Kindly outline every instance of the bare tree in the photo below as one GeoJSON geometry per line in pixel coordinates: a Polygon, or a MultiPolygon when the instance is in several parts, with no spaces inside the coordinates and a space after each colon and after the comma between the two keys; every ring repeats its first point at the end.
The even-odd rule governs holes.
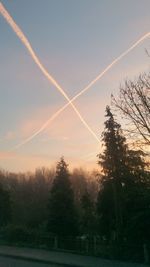
{"type": "Polygon", "coordinates": [[[131,134],[131,136],[135,138],[136,136],[136,140],[140,141],[140,143],[146,145],[150,145],[150,73],[144,74],[139,76],[137,80],[135,82],[128,80],[130,81],[125,81],[125,85],[120,87],[120,93],[117,99],[112,94],[112,100],[113,104],[117,109],[121,111],[121,113],[125,119],[127,119],[129,123],[127,131],[131,134]]]}

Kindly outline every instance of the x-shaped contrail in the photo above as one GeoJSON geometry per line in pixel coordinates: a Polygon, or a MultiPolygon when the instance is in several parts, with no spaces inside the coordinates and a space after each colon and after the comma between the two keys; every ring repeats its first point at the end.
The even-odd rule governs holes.
{"type": "Polygon", "coordinates": [[[27,38],[16,23],[2,4],[1,2],[0,5],[0,11],[3,16],[25,46],[30,54],[35,63],[36,63],[42,72],[46,77],[60,92],[65,98],[68,102],[67,104],[66,104],[56,112],[43,124],[41,128],[32,135],[26,139],[21,143],[14,147],[12,150],[14,150],[29,142],[31,140],[37,135],[41,132],[64,110],[70,105],[71,105],[81,121],[96,140],[100,143],[100,141],[96,134],[93,131],[81,115],[73,103],[76,99],[92,87],[99,79],[103,77],[103,75],[107,72],[119,61],[130,52],[143,41],[147,38],[150,37],[150,32],[146,33],[131,46],[119,56],[110,63],[97,77],[93,80],[82,90],[75,96],[71,99],[68,96],[62,88],[58,83],[48,72],[42,64],[37,56],[27,38]]]}

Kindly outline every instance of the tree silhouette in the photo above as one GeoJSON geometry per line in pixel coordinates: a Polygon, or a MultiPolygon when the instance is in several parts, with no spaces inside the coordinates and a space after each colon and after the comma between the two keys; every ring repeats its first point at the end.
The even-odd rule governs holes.
{"type": "Polygon", "coordinates": [[[144,142],[144,144],[150,145],[150,73],[140,75],[136,81],[130,81],[130,80],[125,82],[125,85],[120,87],[120,93],[118,98],[113,97],[112,95],[112,100],[114,105],[129,122],[130,123],[127,130],[130,134],[130,137],[134,138],[136,143],[139,142],[140,144],[144,142]]]}
{"type": "Polygon", "coordinates": [[[8,192],[8,191],[5,190],[1,184],[0,185],[0,226],[4,226],[8,223],[10,222],[11,218],[11,207],[10,196],[8,192]]]}
{"type": "Polygon", "coordinates": [[[89,236],[93,236],[96,232],[96,219],[95,204],[92,200],[91,197],[87,191],[86,191],[84,195],[82,196],[81,201],[81,229],[82,233],[87,235],[89,236]]]}
{"type": "Polygon", "coordinates": [[[136,210],[136,203],[140,202],[140,205],[145,205],[144,199],[140,197],[144,191],[146,183],[146,177],[145,166],[146,164],[143,159],[144,155],[141,151],[134,151],[129,149],[126,143],[126,139],[123,135],[120,124],[116,122],[112,113],[108,106],[106,109],[106,115],[107,119],[105,122],[105,129],[102,135],[103,139],[104,147],[103,153],[98,155],[99,159],[99,163],[102,168],[103,175],[101,181],[101,188],[99,192],[97,203],[97,209],[99,217],[99,226],[103,234],[107,236],[107,238],[111,238],[112,234],[115,233],[115,236],[118,241],[122,239],[123,232],[128,225],[131,217],[135,216],[136,210]]]}
{"type": "Polygon", "coordinates": [[[48,207],[49,211],[48,226],[48,230],[52,233],[58,236],[72,236],[77,234],[77,216],[74,203],[74,197],[69,178],[69,174],[66,162],[65,162],[63,156],[57,164],[56,171],[56,176],[53,183],[52,188],[50,192],[49,204],[48,207]]]}

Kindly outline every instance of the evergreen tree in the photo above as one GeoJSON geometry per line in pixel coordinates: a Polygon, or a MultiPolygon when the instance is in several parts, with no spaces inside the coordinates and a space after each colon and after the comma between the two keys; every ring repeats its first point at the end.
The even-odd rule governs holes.
{"type": "Polygon", "coordinates": [[[48,207],[49,211],[48,226],[48,230],[52,233],[58,236],[72,236],[77,234],[77,216],[74,203],[74,197],[73,192],[69,178],[69,174],[66,162],[64,161],[63,156],[57,164],[56,171],[56,176],[53,183],[52,188],[50,192],[49,204],[48,207]]]}
{"type": "Polygon", "coordinates": [[[87,192],[82,196],[81,201],[81,232],[89,236],[93,236],[96,232],[96,219],[95,206],[88,192],[87,192]]]}
{"type": "Polygon", "coordinates": [[[102,183],[102,190],[100,190],[98,197],[98,212],[101,218],[100,223],[101,229],[103,229],[104,234],[110,235],[114,230],[118,239],[121,232],[123,216],[122,213],[122,201],[121,196],[123,177],[124,179],[125,167],[126,153],[127,147],[125,143],[125,139],[122,134],[121,130],[121,126],[116,122],[115,123],[114,117],[109,107],[106,107],[106,117],[108,118],[105,123],[105,129],[103,133],[103,141],[105,146],[103,154],[99,154],[99,164],[101,165],[103,174],[102,183]]]}
{"type": "Polygon", "coordinates": [[[119,240],[123,233],[123,229],[127,224],[129,216],[133,217],[133,209],[130,215],[128,208],[129,205],[133,206],[131,203],[135,197],[135,194],[139,193],[142,182],[143,184],[145,163],[142,159],[140,151],[129,150],[122,132],[120,124],[116,122],[112,113],[108,106],[106,109],[106,115],[107,119],[105,123],[105,129],[102,135],[104,145],[104,149],[103,153],[98,155],[99,159],[99,163],[102,168],[103,176],[101,180],[101,188],[99,192],[97,203],[97,209],[99,216],[99,220],[101,232],[109,238],[110,238],[114,231],[117,240],[119,240]]]}

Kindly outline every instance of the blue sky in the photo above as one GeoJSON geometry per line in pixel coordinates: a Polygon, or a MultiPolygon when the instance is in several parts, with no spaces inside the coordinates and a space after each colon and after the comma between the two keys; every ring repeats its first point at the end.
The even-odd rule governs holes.
{"type": "MultiPolygon", "coordinates": [[[[3,0],[2,2],[8,11],[27,37],[35,51],[46,68],[61,85],[71,98],[82,89],[100,73],[112,60],[128,48],[143,35],[150,31],[150,18],[149,14],[150,6],[150,0],[108,0],[104,1],[98,0],[32,0],[28,1],[12,0],[3,0]]],[[[1,123],[0,132],[0,167],[13,171],[33,170],[37,166],[49,166],[58,160],[63,154],[71,166],[83,166],[89,169],[96,166],[96,155],[100,149],[98,143],[82,124],[72,109],[68,107],[46,130],[29,143],[10,153],[9,152],[13,147],[35,132],[54,112],[67,102],[52,84],[48,82],[33,61],[23,45],[1,15],[0,17],[0,119],[1,123]]],[[[149,70],[149,59],[145,52],[145,48],[150,49],[150,38],[144,41],[116,65],[87,92],[74,102],[94,132],[100,137],[103,127],[105,106],[110,104],[110,93],[118,94],[120,84],[127,78],[133,79],[141,72],[149,70]]]]}

